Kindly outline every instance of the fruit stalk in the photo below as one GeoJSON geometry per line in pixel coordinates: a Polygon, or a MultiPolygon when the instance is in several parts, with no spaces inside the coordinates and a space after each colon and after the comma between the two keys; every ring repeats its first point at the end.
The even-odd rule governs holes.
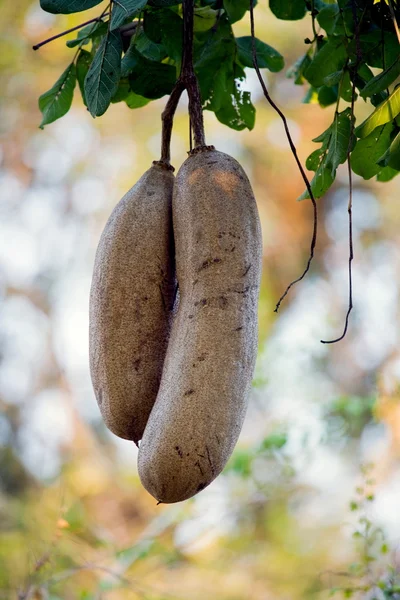
{"type": "Polygon", "coordinates": [[[195,148],[204,147],[206,144],[205,139],[203,115],[200,91],[193,65],[193,31],[194,9],[194,0],[183,0],[183,52],[181,72],[164,110],[162,114],[162,135],[161,162],[170,165],[170,147],[174,116],[181,96],[184,90],[187,90],[189,101],[189,113],[194,136],[194,144],[195,148]]]}

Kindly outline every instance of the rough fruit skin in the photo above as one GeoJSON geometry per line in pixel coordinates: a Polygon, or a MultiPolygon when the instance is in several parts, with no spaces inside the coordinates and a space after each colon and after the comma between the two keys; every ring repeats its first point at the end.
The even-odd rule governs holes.
{"type": "Polygon", "coordinates": [[[150,416],[139,448],[138,469],[143,486],[160,502],[171,503],[187,499],[206,487],[223,469],[235,446],[244,420],[257,351],[257,312],[262,260],[262,239],[257,207],[249,181],[238,161],[225,154],[212,149],[191,155],[181,167],[174,182],[173,219],[180,304],[172,328],[158,396],[150,416]]]}
{"type": "Polygon", "coordinates": [[[156,398],[169,337],[176,286],[172,224],[172,198],[174,179],[172,172],[159,165],[153,165],[115,207],[103,231],[96,254],[90,297],[90,312],[89,345],[91,378],[101,413],[108,428],[117,436],[137,442],[141,439],[147,420],[156,398]]]}

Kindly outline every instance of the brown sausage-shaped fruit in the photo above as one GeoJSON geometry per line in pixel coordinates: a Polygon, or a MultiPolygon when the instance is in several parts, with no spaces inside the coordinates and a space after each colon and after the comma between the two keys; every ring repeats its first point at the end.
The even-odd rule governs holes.
{"type": "Polygon", "coordinates": [[[138,442],[141,438],[149,415],[157,395],[170,331],[176,287],[172,224],[172,197],[174,178],[172,172],[155,163],[140,179],[115,207],[103,231],[96,254],[90,298],[90,365],[92,381],[98,403],[107,427],[118,436],[138,442]]]}
{"type": "Polygon", "coordinates": [[[208,485],[223,469],[237,441],[244,419],[257,351],[257,312],[262,260],[262,241],[257,207],[248,178],[237,161],[226,154],[213,150],[205,150],[189,157],[178,172],[174,185],[173,220],[180,303],[172,328],[157,399],[148,421],[139,449],[138,467],[141,480],[146,489],[160,502],[171,503],[187,499],[208,485]]]}

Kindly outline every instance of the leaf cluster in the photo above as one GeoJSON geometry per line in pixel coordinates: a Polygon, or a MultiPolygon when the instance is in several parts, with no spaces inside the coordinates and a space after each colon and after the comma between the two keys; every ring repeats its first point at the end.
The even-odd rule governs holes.
{"type": "MultiPolygon", "coordinates": [[[[396,34],[395,20],[400,17],[400,13],[396,3],[393,17],[386,0],[340,0],[329,2],[318,0],[284,0],[278,3],[270,0],[270,8],[279,19],[300,19],[310,10],[314,38],[304,40],[309,48],[288,71],[288,76],[294,79],[296,85],[309,84],[304,102],[316,102],[323,108],[335,104],[334,118],[331,126],[313,141],[322,145],[307,158],[307,168],[315,172],[311,185],[315,199],[323,196],[335,180],[337,168],[350,156],[352,171],[366,180],[376,176],[379,181],[388,181],[400,172],[400,90],[396,81],[400,75],[400,62],[399,41],[396,34]],[[357,127],[354,106],[358,101],[371,104],[374,110],[367,119],[357,127]],[[352,106],[340,111],[339,106],[344,103],[352,106]]],[[[299,199],[310,198],[306,190],[299,199]]]]}
{"type": "MultiPolygon", "coordinates": [[[[96,21],[79,30],[75,39],[67,41],[67,46],[78,49],[72,62],[51,89],[40,97],[39,106],[43,115],[41,128],[66,114],[71,105],[75,86],[77,81],[84,102],[93,117],[102,116],[111,103],[125,102],[130,109],[138,108],[154,100],[171,93],[180,72],[183,51],[182,44],[183,27],[182,12],[182,0],[113,0],[96,21]]],[[[231,25],[241,19],[249,8],[248,0],[196,0],[194,15],[194,66],[199,82],[204,109],[213,111],[221,122],[236,130],[253,128],[255,121],[255,109],[251,101],[250,92],[244,90],[245,67],[253,68],[251,36],[235,37],[231,25]]],[[[41,0],[41,7],[48,12],[65,14],[85,10],[99,4],[101,0],[41,0]]],[[[279,52],[260,40],[255,40],[259,65],[274,72],[284,69],[284,60],[279,52]]]]}
{"type": "MultiPolygon", "coordinates": [[[[375,176],[380,181],[388,181],[400,172],[400,53],[395,21],[400,18],[400,5],[393,0],[346,0],[269,0],[269,7],[276,18],[295,21],[309,15],[313,37],[305,39],[306,51],[286,73],[298,85],[309,86],[303,102],[316,102],[322,107],[336,106],[330,128],[313,140],[321,146],[307,158],[307,167],[315,173],[310,185],[315,199],[323,196],[335,180],[337,168],[350,157],[353,172],[367,180],[375,176]],[[358,102],[369,103],[373,110],[364,122],[357,124],[354,107],[358,102]]],[[[112,0],[96,21],[80,29],[74,39],[67,42],[68,47],[78,47],[74,59],[51,89],[40,97],[39,106],[43,114],[41,127],[61,117],[69,110],[77,81],[84,102],[93,117],[102,116],[111,103],[124,102],[130,109],[138,108],[171,92],[180,72],[182,57],[182,0],[112,0]]],[[[196,0],[194,22],[194,68],[199,81],[203,108],[214,112],[219,121],[236,130],[253,129],[255,122],[255,111],[250,92],[245,89],[246,68],[253,68],[253,45],[251,36],[235,37],[232,25],[244,17],[249,9],[249,0],[196,0]]],[[[284,68],[284,58],[275,48],[256,38],[254,44],[259,67],[278,72],[284,68]]],[[[51,13],[69,13],[82,11],[100,4],[102,0],[41,0],[41,7],[51,13]]],[[[306,190],[299,199],[309,198],[306,190]]]]}

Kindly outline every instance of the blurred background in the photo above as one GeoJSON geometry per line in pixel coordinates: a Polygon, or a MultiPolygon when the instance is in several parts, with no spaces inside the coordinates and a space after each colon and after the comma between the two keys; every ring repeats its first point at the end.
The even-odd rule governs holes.
{"type": "MultiPolygon", "coordinates": [[[[31,45],[93,16],[52,16],[40,10],[38,1],[0,2],[0,597],[21,599],[288,600],[329,597],[337,589],[337,597],[396,598],[400,533],[400,368],[399,335],[400,236],[399,181],[383,184],[354,178],[354,308],[347,337],[337,345],[322,345],[319,340],[336,338],[342,332],[348,297],[347,171],[344,165],[332,189],[319,203],[319,237],[310,275],[290,292],[277,316],[273,311],[287,284],[302,272],[308,256],[312,223],[311,203],[295,201],[304,189],[279,119],[264,99],[251,69],[246,84],[258,109],[254,131],[235,132],[218,123],[212,113],[206,113],[207,142],[239,159],[253,184],[263,224],[264,269],[259,311],[260,327],[259,355],[248,415],[236,451],[221,477],[193,499],[177,505],[158,506],[140,485],[136,468],[137,451],[134,444],[117,438],[103,426],[90,382],[88,363],[88,301],[95,250],[103,227],[115,204],[160,154],[160,116],[166,98],[132,111],[124,103],[113,105],[101,119],[93,120],[84,108],[77,89],[70,114],[41,131],[37,98],[52,86],[75,52],[65,47],[65,37],[33,53],[31,45]],[[382,580],[394,593],[385,592],[382,580]]],[[[261,1],[255,12],[258,37],[277,48],[287,60],[284,73],[265,76],[273,98],[285,112],[302,161],[317,147],[310,141],[331,124],[334,109],[301,103],[306,90],[285,77],[285,71],[304,51],[303,38],[310,35],[308,20],[293,23],[277,21],[261,1]]],[[[186,100],[182,100],[177,114],[172,147],[173,165],[180,167],[189,145],[186,100]]],[[[250,34],[247,18],[234,26],[244,35],[250,34]]],[[[356,107],[362,119],[369,113],[367,105],[356,107]]]]}

